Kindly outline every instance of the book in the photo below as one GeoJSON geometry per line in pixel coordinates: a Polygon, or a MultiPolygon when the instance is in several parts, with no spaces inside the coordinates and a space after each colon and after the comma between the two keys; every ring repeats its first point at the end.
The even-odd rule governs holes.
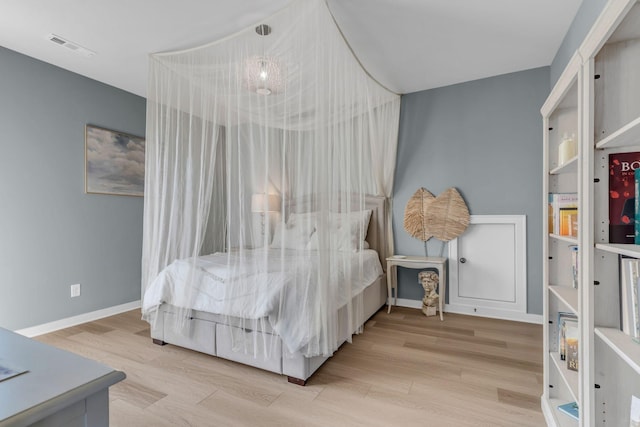
{"type": "Polygon", "coordinates": [[[569,247],[571,255],[571,264],[572,284],[573,288],[578,288],[579,272],[579,253],[577,245],[570,245],[569,247]]]}
{"type": "Polygon", "coordinates": [[[638,283],[640,276],[640,259],[625,257],[620,257],[620,316],[621,330],[626,334],[636,338],[640,336],[640,315],[638,301],[638,283]]]}
{"type": "MultiPolygon", "coordinates": [[[[578,207],[578,198],[577,193],[550,193],[549,198],[550,224],[549,228],[553,234],[561,235],[561,226],[560,222],[561,218],[561,209],[567,209],[566,214],[566,220],[571,221],[569,215],[575,215],[574,223],[575,221],[577,224],[578,207]]],[[[567,231],[564,235],[569,236],[571,231],[567,231]]],[[[573,227],[569,225],[569,230],[573,229],[573,227]]]]}
{"type": "Polygon", "coordinates": [[[566,360],[566,327],[568,322],[577,327],[578,321],[576,314],[565,312],[559,312],[557,326],[558,324],[557,335],[557,345],[559,354],[561,360],[566,360]]]}
{"type": "Polygon", "coordinates": [[[626,153],[613,153],[609,155],[609,243],[635,243],[635,171],[640,165],[640,152],[628,152],[626,153]]]}
{"type": "Polygon", "coordinates": [[[575,371],[579,371],[579,331],[578,322],[570,322],[569,320],[565,320],[565,343],[566,355],[567,369],[575,371]]]}
{"type": "Polygon", "coordinates": [[[634,171],[634,184],[635,182],[634,191],[634,242],[636,245],[640,245],[640,167],[634,171]]]}
{"type": "Polygon", "coordinates": [[[577,227],[574,228],[574,223],[577,223],[578,208],[574,207],[560,207],[559,210],[559,218],[560,224],[559,235],[577,237],[577,235],[573,235],[575,229],[577,231],[577,227]]]}
{"type": "Polygon", "coordinates": [[[558,406],[558,410],[576,420],[579,420],[579,408],[577,403],[575,402],[571,402],[566,404],[560,405],[558,406]]]}

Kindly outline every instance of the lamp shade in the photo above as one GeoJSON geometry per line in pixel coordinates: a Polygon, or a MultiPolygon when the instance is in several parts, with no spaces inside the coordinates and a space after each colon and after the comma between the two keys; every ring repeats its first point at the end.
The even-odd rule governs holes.
{"type": "Polygon", "coordinates": [[[252,195],[251,204],[251,211],[260,213],[271,212],[279,212],[281,199],[278,195],[268,194],[261,193],[263,194],[256,194],[252,195]]]}

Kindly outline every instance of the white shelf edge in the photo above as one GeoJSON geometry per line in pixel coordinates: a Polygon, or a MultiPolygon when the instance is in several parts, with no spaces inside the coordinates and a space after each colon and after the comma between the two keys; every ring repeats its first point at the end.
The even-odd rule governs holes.
{"type": "Polygon", "coordinates": [[[640,258],[640,245],[630,244],[604,243],[596,243],[595,247],[600,250],[612,253],[633,257],[640,258]]]}
{"type": "Polygon", "coordinates": [[[595,327],[595,334],[600,337],[607,346],[608,346],[623,360],[640,375],[640,343],[634,342],[632,338],[621,331],[613,328],[595,327]]]}
{"type": "Polygon", "coordinates": [[[603,149],[617,147],[640,145],[640,117],[638,117],[605,138],[596,143],[595,147],[598,149],[603,149]]]}
{"type": "Polygon", "coordinates": [[[576,237],[560,235],[551,233],[550,235],[549,233],[549,237],[552,238],[570,243],[577,245],[578,243],[578,238],[576,237]]]}
{"type": "Polygon", "coordinates": [[[557,409],[558,406],[571,402],[564,400],[552,398],[545,401],[543,397],[543,402],[542,409],[549,426],[562,427],[573,427],[578,426],[578,421],[561,412],[557,409]]]}
{"type": "Polygon", "coordinates": [[[574,401],[578,402],[578,398],[579,378],[578,371],[573,371],[566,368],[566,361],[562,361],[558,352],[550,352],[549,355],[560,375],[564,381],[574,401]]]}
{"type": "Polygon", "coordinates": [[[577,155],[570,159],[565,163],[549,171],[549,175],[557,175],[567,173],[573,173],[577,171],[578,159],[577,155]]]}
{"type": "Polygon", "coordinates": [[[566,286],[553,285],[549,285],[549,291],[551,292],[567,306],[571,309],[574,314],[578,315],[578,289],[566,286]]]}
{"type": "MultiPolygon", "coordinates": [[[[583,60],[577,49],[570,59],[568,63],[552,89],[547,99],[541,108],[541,114],[546,117],[550,116],[554,110],[561,106],[563,100],[572,89],[578,82],[578,77],[582,64],[583,60]]],[[[577,107],[577,99],[576,101],[576,109],[577,107]]]]}

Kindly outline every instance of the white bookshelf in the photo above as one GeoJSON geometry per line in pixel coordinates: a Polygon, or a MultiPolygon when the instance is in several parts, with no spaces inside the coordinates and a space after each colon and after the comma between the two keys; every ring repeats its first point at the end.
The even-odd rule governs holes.
{"type": "Polygon", "coordinates": [[[640,375],[640,344],[618,329],[610,328],[601,328],[595,327],[595,334],[601,338],[613,351],[639,375],[640,375]]]}
{"type": "MultiPolygon", "coordinates": [[[[570,312],[577,315],[580,323],[580,300],[579,289],[573,288],[573,277],[571,271],[571,246],[581,246],[579,237],[549,233],[549,193],[577,193],[580,200],[579,181],[581,173],[580,153],[581,87],[582,81],[581,70],[582,58],[577,54],[574,55],[542,108],[544,136],[544,175],[543,188],[544,206],[543,237],[544,319],[544,392],[542,398],[542,408],[549,425],[564,426],[575,426],[580,424],[556,408],[560,405],[580,400],[580,378],[578,372],[567,369],[565,360],[561,360],[558,350],[558,312],[570,312]],[[572,135],[576,138],[578,154],[563,164],[559,163],[560,144],[566,135],[572,135]]],[[[580,225],[582,216],[578,208],[578,220],[580,225]]]]}
{"type": "Polygon", "coordinates": [[[555,234],[551,233],[553,234],[549,234],[549,238],[555,239],[566,242],[570,244],[572,244],[576,245],[579,243],[577,237],[567,236],[555,234]]]}
{"type": "Polygon", "coordinates": [[[545,289],[545,353],[545,389],[542,399],[542,407],[547,423],[554,426],[628,426],[631,396],[640,396],[640,343],[621,331],[620,257],[640,258],[640,245],[629,243],[610,243],[609,228],[609,154],[640,151],[640,3],[636,0],[610,0],[564,72],[541,110],[544,125],[545,209],[548,203],[548,193],[575,191],[578,195],[578,238],[548,234],[548,220],[544,222],[544,258],[543,273],[545,289]],[[579,372],[569,371],[561,360],[553,341],[557,328],[557,312],[568,309],[578,316],[580,332],[579,345],[579,372]],[[555,152],[558,148],[553,123],[557,117],[565,128],[573,123],[577,126],[578,157],[562,165],[554,164],[555,152]],[[579,287],[575,290],[567,280],[570,259],[564,252],[570,244],[579,247],[579,287]],[[580,407],[580,420],[576,421],[558,411],[557,407],[574,399],[580,407]],[[577,118],[567,111],[575,109],[577,118]]]}
{"type": "Polygon", "coordinates": [[[628,256],[636,258],[640,258],[640,245],[630,244],[626,244],[612,243],[614,244],[596,243],[595,247],[600,250],[611,253],[628,256]]]}
{"type": "Polygon", "coordinates": [[[578,156],[574,156],[574,157],[570,159],[565,163],[549,171],[549,175],[558,175],[567,173],[569,174],[577,172],[578,156]]]}
{"type": "Polygon", "coordinates": [[[561,302],[572,312],[577,315],[578,314],[579,300],[579,296],[578,289],[566,286],[549,285],[549,292],[552,294],[561,302]]]}
{"type": "MultiPolygon", "coordinates": [[[[555,425],[562,427],[575,427],[579,425],[577,420],[575,420],[567,415],[564,414],[556,410],[552,412],[551,411],[555,425]]],[[[558,399],[550,399],[549,402],[550,407],[555,409],[559,406],[570,402],[558,399]]]]}

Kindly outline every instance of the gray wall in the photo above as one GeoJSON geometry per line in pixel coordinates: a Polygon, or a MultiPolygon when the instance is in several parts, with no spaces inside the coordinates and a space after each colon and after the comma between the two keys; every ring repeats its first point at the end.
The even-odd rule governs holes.
{"type": "Polygon", "coordinates": [[[145,131],[145,99],[0,47],[0,300],[0,328],[20,329],[140,299],[140,274],[143,198],[84,194],[84,125],[91,124],[143,136],[145,131]],[[75,283],[83,285],[81,297],[71,299],[69,286],[75,283]]]}
{"type": "Polygon", "coordinates": [[[554,86],[570,59],[579,47],[606,4],[608,0],[583,0],[581,6],[576,15],[551,64],[550,77],[550,87],[554,86]]]}
{"type": "MultiPolygon", "coordinates": [[[[549,66],[405,95],[402,97],[398,154],[394,191],[394,228],[396,253],[407,255],[424,255],[424,247],[422,242],[409,236],[402,228],[404,209],[408,200],[418,188],[424,187],[436,195],[450,187],[456,187],[465,199],[472,214],[523,214],[527,216],[527,229],[528,313],[542,314],[541,238],[542,162],[542,119],[539,111],[549,92],[549,66]]],[[[419,300],[424,296],[422,288],[417,282],[415,270],[399,269],[399,298],[419,300]]],[[[439,256],[441,242],[431,239],[429,255],[439,256]]]]}

